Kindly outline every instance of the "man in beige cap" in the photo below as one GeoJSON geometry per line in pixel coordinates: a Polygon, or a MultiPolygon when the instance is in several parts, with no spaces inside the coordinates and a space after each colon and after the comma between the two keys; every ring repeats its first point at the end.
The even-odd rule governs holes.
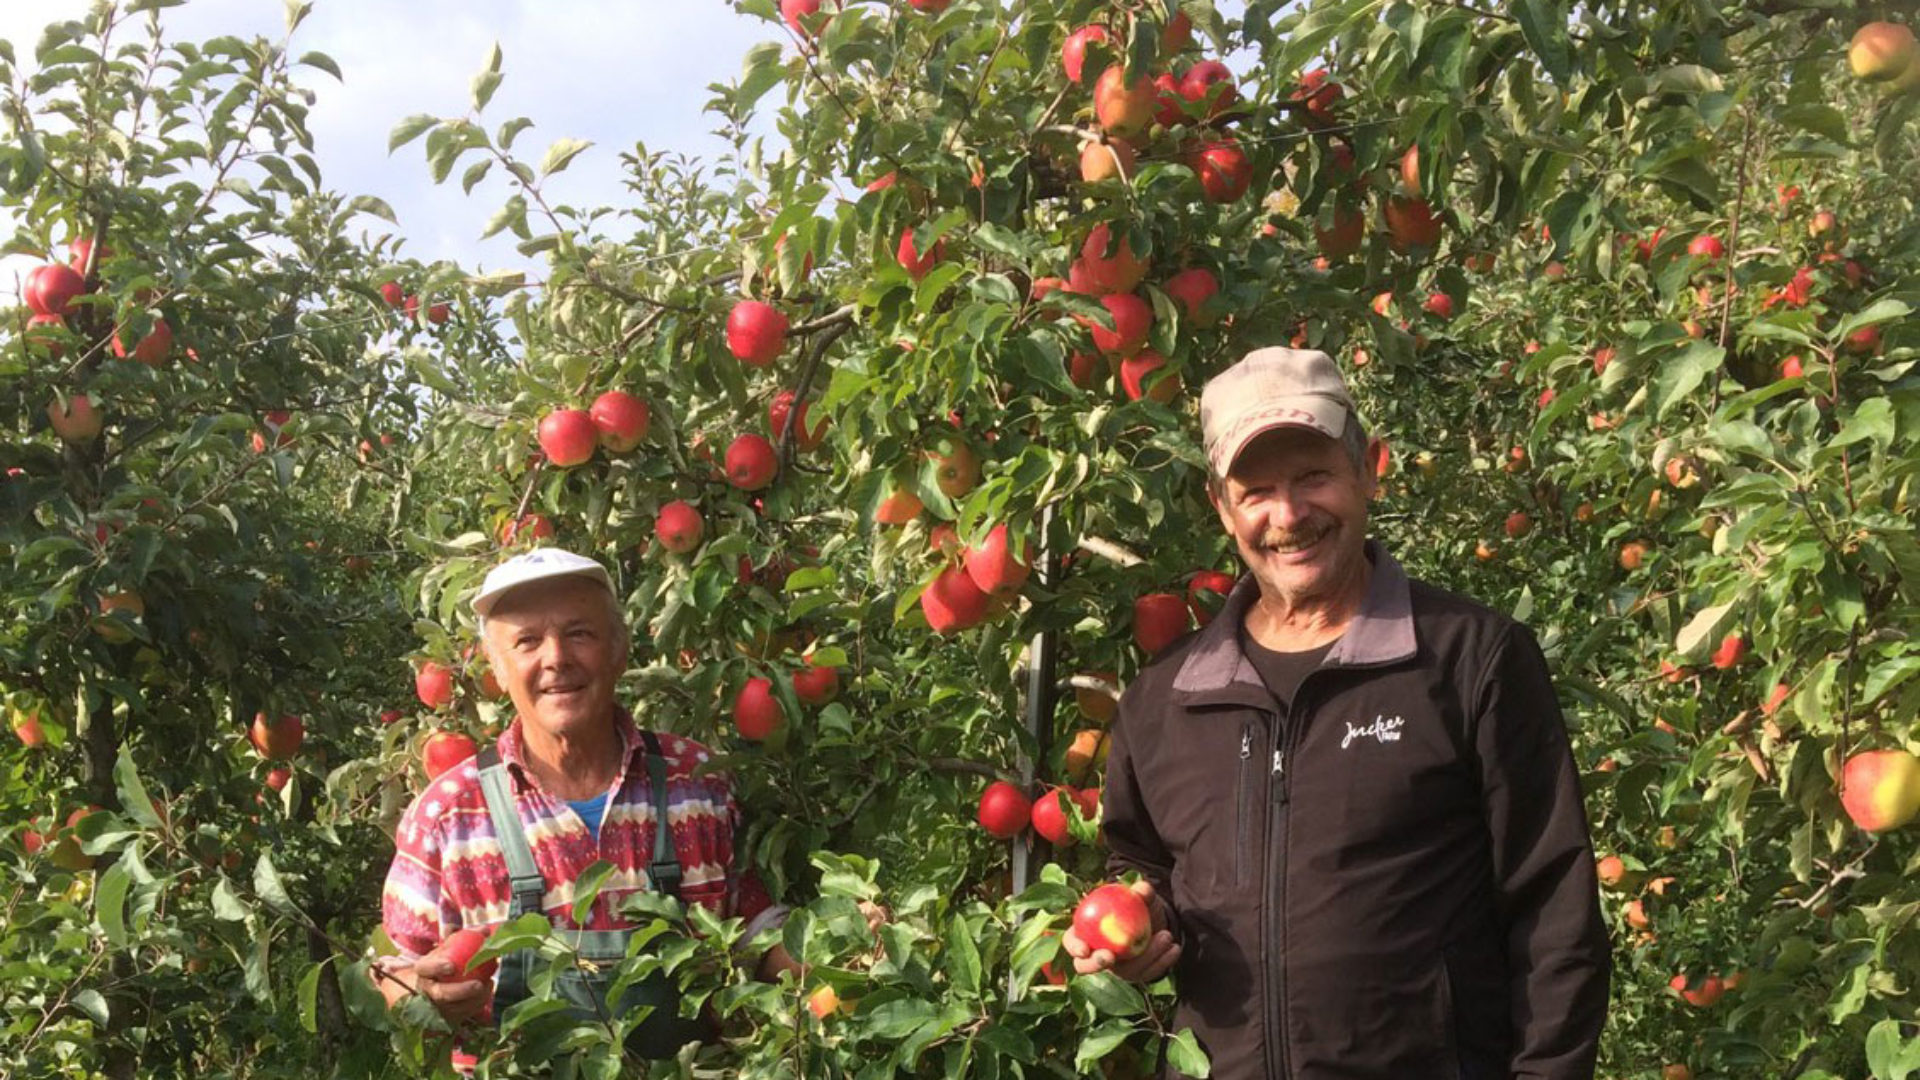
{"type": "Polygon", "coordinates": [[[1171,970],[1181,1000],[1175,1026],[1193,1030],[1218,1080],[1407,1080],[1411,1078],[1591,1080],[1605,1013],[1610,961],[1577,771],[1541,650],[1527,629],[1500,613],[1413,580],[1365,531],[1375,479],[1365,466],[1367,439],[1337,365],[1320,351],[1258,349],[1206,384],[1201,405],[1210,500],[1247,569],[1217,619],[1169,648],[1128,687],[1113,727],[1102,820],[1112,873],[1138,872],[1157,930],[1143,955],[1122,961],[1066,935],[1078,968],[1148,982],[1171,970]]]}

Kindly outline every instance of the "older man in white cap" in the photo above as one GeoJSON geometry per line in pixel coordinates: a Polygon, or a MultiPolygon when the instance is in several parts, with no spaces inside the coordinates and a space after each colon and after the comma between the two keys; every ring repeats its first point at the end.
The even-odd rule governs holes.
{"type": "MultiPolygon", "coordinates": [[[[638,889],[664,892],[727,917],[745,917],[749,936],[782,917],[752,874],[736,870],[737,809],[724,775],[698,772],[710,753],[691,739],[639,729],[614,695],[628,656],[628,634],[608,573],[598,562],[554,547],[510,557],[490,572],[473,602],[491,669],[516,707],[516,718],[495,744],[431,782],[403,817],[383,898],[383,926],[401,953],[380,985],[391,1004],[417,990],[452,1023],[501,1012],[527,995],[533,955],[525,950],[505,956],[494,981],[463,978],[439,947],[464,927],[486,930],[530,912],[542,912],[600,972],[568,971],[556,984],[581,1016],[625,1015],[642,1005],[654,1007],[628,1039],[631,1049],[653,1058],[708,1035],[704,1024],[678,1017],[676,988],[665,976],[645,980],[617,1002],[606,1001],[608,970],[626,955],[631,925],[619,912],[623,900],[638,889]],[[584,920],[572,918],[579,876],[596,861],[614,865],[584,920]]],[[[758,964],[763,979],[797,966],[777,944],[758,964]]]]}
{"type": "Polygon", "coordinates": [[[1148,981],[1172,970],[1181,1002],[1175,1025],[1193,1030],[1220,1080],[1407,1080],[1411,1078],[1589,1080],[1608,998],[1609,952],[1577,771],[1541,650],[1525,627],[1499,613],[1411,579],[1365,531],[1375,479],[1365,466],[1367,440],[1338,366],[1322,352],[1269,348],[1253,352],[1207,384],[1200,404],[1211,502],[1247,569],[1217,619],[1169,648],[1128,687],[1114,724],[1102,823],[1113,872],[1138,872],[1157,929],[1143,955],[1122,960],[1067,936],[1078,969],[1148,981]]]}

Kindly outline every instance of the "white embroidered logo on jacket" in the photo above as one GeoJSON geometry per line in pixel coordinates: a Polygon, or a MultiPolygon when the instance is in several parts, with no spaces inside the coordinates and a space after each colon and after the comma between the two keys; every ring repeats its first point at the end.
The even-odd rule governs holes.
{"type": "Polygon", "coordinates": [[[1340,747],[1344,750],[1349,748],[1356,738],[1373,738],[1382,743],[1397,741],[1401,738],[1400,730],[1404,725],[1404,719],[1398,715],[1392,718],[1377,716],[1373,723],[1364,727],[1358,727],[1350,722],[1345,723],[1347,730],[1340,747]]]}

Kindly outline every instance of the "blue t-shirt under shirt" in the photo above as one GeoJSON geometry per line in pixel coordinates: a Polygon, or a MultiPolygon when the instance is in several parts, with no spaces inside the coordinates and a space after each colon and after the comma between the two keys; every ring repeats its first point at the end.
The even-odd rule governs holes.
{"type": "Polygon", "coordinates": [[[609,798],[609,793],[604,792],[593,799],[574,801],[569,799],[569,805],[585,824],[597,844],[601,821],[609,798]]]}

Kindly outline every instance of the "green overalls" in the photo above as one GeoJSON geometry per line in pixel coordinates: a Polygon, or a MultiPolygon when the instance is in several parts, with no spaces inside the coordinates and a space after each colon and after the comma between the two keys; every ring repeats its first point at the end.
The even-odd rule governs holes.
{"type": "MultiPolygon", "coordinates": [[[[626,958],[632,930],[571,930],[555,928],[555,933],[595,969],[574,965],[558,974],[553,986],[577,1019],[606,1022],[648,1005],[653,1011],[628,1034],[627,1050],[645,1058],[671,1058],[681,1046],[707,1038],[712,1033],[704,1020],[679,1017],[679,991],[669,973],[659,970],[626,989],[616,1004],[605,1000],[617,965],[626,958]]],[[[483,795],[506,862],[512,893],[509,921],[526,914],[543,912],[542,900],[548,884],[535,863],[511,794],[510,780],[496,747],[488,746],[477,758],[483,795]]],[[[654,857],[647,870],[651,887],[677,898],[682,875],[669,826],[666,761],[655,733],[643,731],[656,821],[654,857]]],[[[520,949],[501,957],[494,999],[494,1016],[501,1017],[509,1007],[527,999],[535,949],[520,949]]]]}

